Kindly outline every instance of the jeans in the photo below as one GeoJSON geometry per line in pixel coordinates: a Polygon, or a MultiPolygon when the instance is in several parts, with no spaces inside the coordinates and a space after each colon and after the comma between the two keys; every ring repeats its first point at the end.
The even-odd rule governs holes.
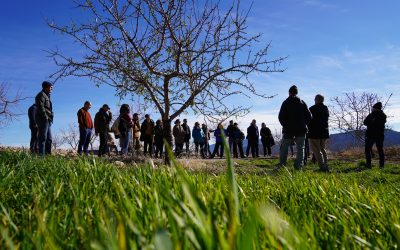
{"type": "Polygon", "coordinates": [[[129,144],[130,140],[131,134],[130,130],[128,130],[125,135],[121,135],[120,138],[121,154],[123,154],[123,155],[128,153],[129,144]]]}
{"type": "Polygon", "coordinates": [[[238,158],[238,152],[239,150],[240,157],[243,158],[244,158],[243,145],[243,141],[241,139],[237,139],[233,141],[233,154],[234,158],[238,158]]]}
{"type": "Polygon", "coordinates": [[[52,139],[51,128],[51,122],[48,120],[43,120],[39,121],[38,119],[37,123],[38,127],[38,135],[39,153],[40,155],[51,154],[52,139]]]}
{"type": "Polygon", "coordinates": [[[92,129],[88,128],[80,128],[80,138],[78,146],[78,154],[81,154],[83,150],[85,154],[88,154],[88,149],[91,137],[92,131],[92,129]]]}
{"type": "Polygon", "coordinates": [[[31,133],[30,148],[30,152],[33,153],[38,153],[38,127],[30,127],[31,133]]]}
{"type": "Polygon", "coordinates": [[[371,167],[371,157],[372,159],[371,153],[374,142],[376,145],[379,156],[379,165],[381,168],[384,167],[384,161],[385,161],[384,157],[383,144],[384,138],[370,138],[366,137],[365,142],[365,149],[366,163],[367,167],[371,167]]]}
{"type": "Polygon", "coordinates": [[[293,137],[295,137],[295,140],[297,149],[297,153],[295,163],[295,169],[299,169],[303,167],[304,154],[305,140],[305,135],[301,135],[303,136],[295,136],[292,137],[288,136],[284,136],[284,140],[283,138],[282,141],[280,151],[280,163],[281,165],[285,165],[287,163],[288,149],[291,144],[293,140],[293,137]]]}
{"type": "Polygon", "coordinates": [[[102,132],[104,133],[99,133],[99,136],[100,142],[98,156],[100,156],[107,153],[109,151],[108,147],[107,142],[108,133],[106,132],[102,132]]]}
{"type": "Polygon", "coordinates": [[[228,144],[229,142],[229,148],[231,155],[233,152],[235,140],[233,137],[229,137],[228,144]]]}
{"type": "Polygon", "coordinates": [[[145,135],[144,138],[144,154],[147,154],[148,151],[151,157],[152,156],[153,150],[153,136],[151,135],[145,135]]]}
{"type": "Polygon", "coordinates": [[[254,141],[248,141],[248,145],[246,151],[246,155],[248,156],[251,149],[252,157],[254,157],[252,158],[259,157],[259,153],[258,140],[254,141]]]}
{"type": "Polygon", "coordinates": [[[326,170],[327,168],[327,160],[326,145],[326,139],[309,139],[309,143],[312,151],[321,170],[326,170]]]}

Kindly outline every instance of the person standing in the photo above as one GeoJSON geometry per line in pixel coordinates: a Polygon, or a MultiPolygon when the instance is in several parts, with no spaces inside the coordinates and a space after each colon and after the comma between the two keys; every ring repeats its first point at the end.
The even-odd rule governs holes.
{"type": "Polygon", "coordinates": [[[309,109],[312,115],[308,128],[309,129],[308,136],[309,144],[319,166],[319,170],[325,172],[329,172],[329,170],[327,162],[326,141],[329,137],[329,126],[328,128],[329,111],[327,106],[323,104],[325,98],[319,94],[314,97],[315,105],[311,106],[309,109]]]}
{"type": "Polygon", "coordinates": [[[271,147],[276,144],[275,143],[272,134],[271,130],[267,127],[265,123],[262,123],[262,127],[260,131],[262,146],[263,144],[263,149],[264,157],[269,156],[271,156],[271,147]]]}
{"type": "Polygon", "coordinates": [[[251,148],[252,158],[259,157],[259,149],[258,145],[259,141],[259,130],[257,125],[256,124],[256,120],[254,119],[253,118],[252,122],[248,128],[247,131],[248,146],[246,152],[247,158],[250,150],[251,148]]]}
{"type": "Polygon", "coordinates": [[[163,152],[164,143],[163,138],[164,131],[163,130],[163,125],[161,119],[159,119],[156,121],[156,125],[154,129],[154,134],[155,152],[155,157],[157,158],[159,153],[159,157],[162,158],[163,152]]]}
{"type": "Polygon", "coordinates": [[[285,165],[287,162],[288,149],[294,138],[296,145],[297,149],[297,153],[295,162],[294,167],[299,170],[303,167],[305,136],[307,131],[307,126],[311,119],[311,114],[307,107],[306,103],[297,96],[298,92],[297,86],[294,85],[289,88],[289,96],[282,104],[278,117],[279,121],[283,128],[282,132],[283,134],[283,138],[280,153],[280,161],[279,166],[285,165]]]}
{"type": "Polygon", "coordinates": [[[121,155],[126,155],[128,152],[129,145],[131,134],[131,129],[133,126],[133,122],[130,113],[130,108],[128,104],[122,104],[120,108],[120,111],[118,129],[120,133],[120,137],[121,155]]]}
{"type": "Polygon", "coordinates": [[[371,155],[373,144],[376,144],[377,149],[379,156],[379,167],[382,168],[384,167],[384,162],[385,162],[383,149],[384,135],[385,125],[387,116],[382,110],[382,102],[378,102],[373,105],[372,112],[364,119],[364,124],[367,128],[365,138],[365,147],[366,165],[367,169],[372,167],[371,162],[371,155]]]}
{"type": "Polygon", "coordinates": [[[227,135],[229,138],[228,142],[229,146],[230,153],[232,154],[233,153],[233,149],[234,139],[235,141],[233,133],[234,127],[234,122],[232,119],[229,123],[228,127],[227,128],[227,135]]]}
{"type": "Polygon", "coordinates": [[[141,135],[143,139],[144,143],[144,154],[146,155],[148,152],[151,158],[152,157],[153,151],[153,145],[154,129],[155,125],[153,120],[151,119],[149,114],[147,114],[145,115],[145,119],[142,123],[141,128],[141,135]]]}
{"type": "Polygon", "coordinates": [[[224,129],[222,124],[220,122],[216,130],[214,130],[214,134],[216,141],[213,152],[210,157],[210,158],[214,158],[216,154],[219,154],[219,157],[222,158],[224,150],[223,143],[224,142],[223,135],[225,136],[227,135],[227,131],[224,129]]]}
{"type": "Polygon", "coordinates": [[[135,114],[134,112],[132,120],[133,121],[132,134],[132,150],[135,150],[137,154],[138,155],[140,148],[140,131],[141,129],[139,120],[139,116],[136,112],[135,114]]]}
{"type": "Polygon", "coordinates": [[[185,131],[185,135],[184,144],[186,148],[186,154],[189,155],[190,150],[189,145],[190,147],[190,142],[189,144],[191,137],[191,131],[189,125],[187,123],[187,119],[183,119],[183,124],[181,125],[184,131],[185,131]]]}
{"type": "Polygon", "coordinates": [[[239,128],[237,123],[234,123],[234,126],[232,131],[233,143],[233,154],[234,158],[238,158],[238,151],[239,149],[240,156],[241,158],[245,158],[243,150],[243,141],[245,137],[244,133],[239,128]]]}
{"type": "Polygon", "coordinates": [[[181,125],[180,121],[181,120],[177,119],[173,128],[173,133],[175,144],[175,155],[178,156],[180,155],[183,150],[183,146],[185,139],[185,132],[181,125]]]}
{"type": "Polygon", "coordinates": [[[37,107],[35,102],[28,110],[29,123],[29,127],[31,131],[30,148],[30,152],[33,153],[38,153],[38,126],[36,121],[36,117],[37,107]]]}
{"type": "Polygon", "coordinates": [[[199,148],[200,150],[200,154],[202,158],[205,158],[204,149],[205,140],[205,136],[200,126],[199,122],[195,122],[195,124],[192,130],[192,136],[194,141],[195,147],[195,152],[197,157],[199,153],[199,148]]]}
{"type": "Polygon", "coordinates": [[[80,133],[80,137],[78,147],[78,154],[82,154],[82,150],[87,156],[88,154],[88,149],[91,138],[93,126],[93,123],[89,110],[91,107],[91,103],[88,101],[86,101],[83,106],[77,113],[79,128],[80,133]]]}
{"type": "Polygon", "coordinates": [[[211,155],[209,142],[210,138],[210,133],[206,124],[203,123],[201,128],[204,135],[204,140],[205,138],[204,145],[204,149],[203,147],[204,153],[205,158],[210,157],[210,155],[211,155]]]}
{"type": "Polygon", "coordinates": [[[108,105],[104,104],[99,110],[96,114],[95,117],[94,122],[95,132],[99,137],[100,143],[98,152],[98,156],[102,156],[108,152],[107,139],[109,130],[109,126],[112,119],[112,114],[108,105]]]}
{"type": "Polygon", "coordinates": [[[51,130],[51,126],[53,122],[54,114],[52,108],[52,103],[50,97],[51,93],[53,89],[53,84],[45,80],[42,84],[42,91],[38,93],[35,99],[36,108],[37,108],[35,117],[38,128],[38,146],[40,155],[51,154],[52,138],[51,130]]]}

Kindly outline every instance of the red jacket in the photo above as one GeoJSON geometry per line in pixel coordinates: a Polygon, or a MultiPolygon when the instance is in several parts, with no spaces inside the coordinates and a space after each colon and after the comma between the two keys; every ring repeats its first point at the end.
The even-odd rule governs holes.
{"type": "Polygon", "coordinates": [[[78,118],[79,128],[84,129],[93,129],[93,122],[91,116],[89,112],[83,108],[81,108],[78,112],[77,114],[78,118]]]}

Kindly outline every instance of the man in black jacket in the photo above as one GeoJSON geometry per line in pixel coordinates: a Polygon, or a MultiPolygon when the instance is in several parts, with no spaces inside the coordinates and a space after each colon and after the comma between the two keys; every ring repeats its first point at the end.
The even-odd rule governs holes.
{"type": "Polygon", "coordinates": [[[189,142],[191,138],[191,131],[189,125],[187,123],[187,119],[183,119],[183,124],[181,125],[185,133],[184,143],[186,148],[186,153],[188,156],[190,151],[189,146],[189,142]]]}
{"type": "Polygon", "coordinates": [[[379,102],[375,104],[374,103],[372,112],[366,117],[364,121],[364,125],[367,126],[365,141],[365,145],[366,165],[367,169],[372,167],[371,162],[371,151],[374,143],[375,143],[378,151],[379,157],[379,164],[380,168],[384,168],[384,150],[383,152],[384,133],[385,125],[387,116],[385,114],[382,110],[382,104],[383,103],[379,102]]]}
{"type": "Polygon", "coordinates": [[[317,162],[318,162],[320,171],[329,172],[329,169],[327,163],[327,155],[325,147],[326,141],[329,137],[329,130],[328,126],[329,112],[327,106],[323,104],[324,98],[322,95],[319,94],[315,96],[315,105],[311,106],[309,109],[312,115],[312,118],[308,127],[309,129],[308,136],[310,144],[311,150],[313,152],[317,162]]]}
{"type": "Polygon", "coordinates": [[[280,153],[280,166],[285,165],[287,161],[288,149],[294,138],[296,144],[297,150],[297,154],[295,164],[295,169],[301,169],[303,165],[304,153],[305,141],[305,137],[307,130],[307,126],[311,119],[311,115],[305,102],[298,97],[297,98],[298,91],[297,87],[294,85],[289,88],[289,96],[282,104],[278,117],[281,124],[283,128],[282,132],[283,136],[280,153]]]}
{"type": "Polygon", "coordinates": [[[259,146],[258,148],[259,140],[259,130],[257,124],[256,126],[256,121],[257,120],[253,119],[251,124],[250,125],[247,129],[247,133],[248,145],[246,152],[246,156],[248,157],[250,149],[251,149],[252,156],[253,158],[258,157],[259,157],[259,146]]]}
{"type": "Polygon", "coordinates": [[[39,153],[40,155],[51,154],[52,138],[51,129],[51,125],[53,122],[53,118],[52,103],[50,99],[50,95],[53,89],[53,84],[45,80],[42,84],[42,91],[38,93],[35,99],[35,103],[37,107],[36,116],[35,116],[38,129],[38,135],[39,153]]]}
{"type": "Polygon", "coordinates": [[[98,156],[101,156],[108,152],[107,140],[109,129],[109,125],[112,119],[112,114],[110,110],[110,107],[106,104],[104,104],[99,110],[96,114],[95,117],[94,121],[95,133],[99,136],[100,142],[98,154],[98,156]]]}
{"type": "Polygon", "coordinates": [[[28,109],[29,125],[29,127],[31,131],[30,150],[31,153],[38,153],[38,128],[36,120],[36,115],[37,107],[35,103],[28,109]]]}

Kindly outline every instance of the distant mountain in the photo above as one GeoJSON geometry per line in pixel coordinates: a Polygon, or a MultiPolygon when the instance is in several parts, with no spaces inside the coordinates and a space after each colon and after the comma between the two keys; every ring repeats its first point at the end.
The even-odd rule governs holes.
{"type": "MultiPolygon", "coordinates": [[[[334,151],[340,151],[353,147],[363,147],[363,144],[361,144],[356,140],[354,138],[351,132],[341,133],[331,135],[329,140],[328,145],[329,150],[334,151]]],[[[386,129],[385,134],[384,146],[393,146],[400,145],[400,132],[392,130],[387,130],[386,129]]]]}

